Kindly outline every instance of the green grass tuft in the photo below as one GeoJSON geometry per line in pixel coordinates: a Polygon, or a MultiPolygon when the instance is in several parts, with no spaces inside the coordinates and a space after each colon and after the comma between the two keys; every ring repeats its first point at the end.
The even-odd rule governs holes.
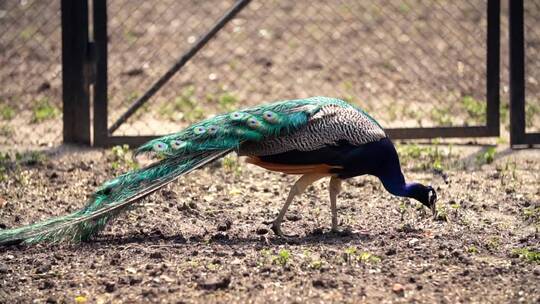
{"type": "Polygon", "coordinates": [[[364,251],[360,251],[355,247],[349,247],[344,250],[344,254],[343,257],[345,261],[345,262],[350,263],[354,262],[354,261],[366,264],[375,264],[381,262],[381,258],[380,257],[369,252],[364,251]]]}
{"type": "Polygon", "coordinates": [[[426,170],[431,169],[441,171],[449,168],[450,167],[453,155],[451,145],[448,150],[442,150],[437,141],[435,141],[433,145],[427,146],[420,146],[416,144],[400,144],[396,145],[397,150],[402,164],[406,166],[411,164],[413,169],[420,170],[426,170]]]}
{"type": "Polygon", "coordinates": [[[537,249],[522,248],[512,249],[512,254],[519,257],[524,260],[528,262],[540,264],[540,251],[536,250],[537,249]]]}
{"type": "Polygon", "coordinates": [[[464,96],[461,100],[461,102],[466,111],[469,116],[470,119],[475,122],[480,122],[484,120],[486,115],[486,103],[481,101],[476,100],[476,99],[471,96],[464,96]]]}
{"type": "Polygon", "coordinates": [[[1,104],[0,107],[0,118],[2,118],[2,120],[10,120],[15,116],[15,112],[14,108],[7,104],[1,104]]]}
{"type": "Polygon", "coordinates": [[[470,246],[467,248],[467,252],[471,254],[478,254],[479,252],[478,248],[475,246],[470,246]]]}
{"type": "Polygon", "coordinates": [[[56,118],[60,113],[59,109],[57,108],[49,102],[48,98],[43,98],[39,100],[38,100],[33,110],[33,114],[31,122],[34,123],[39,123],[48,120],[56,118]]]}
{"type": "Polygon", "coordinates": [[[477,156],[477,161],[480,165],[483,164],[491,164],[494,160],[494,159],[496,152],[496,148],[494,147],[488,147],[485,151],[477,156]]]}
{"type": "Polygon", "coordinates": [[[112,169],[116,170],[121,169],[136,169],[140,166],[132,159],[132,153],[128,145],[118,145],[111,148],[111,165],[112,169]]]}
{"type": "Polygon", "coordinates": [[[289,263],[292,256],[292,255],[289,250],[285,249],[281,249],[276,256],[275,254],[272,259],[274,263],[275,263],[281,266],[285,266],[289,263]]]}
{"type": "Polygon", "coordinates": [[[452,118],[449,107],[445,107],[447,108],[436,108],[432,109],[431,113],[431,117],[433,121],[437,123],[437,125],[442,126],[451,126],[453,125],[452,118]]]}

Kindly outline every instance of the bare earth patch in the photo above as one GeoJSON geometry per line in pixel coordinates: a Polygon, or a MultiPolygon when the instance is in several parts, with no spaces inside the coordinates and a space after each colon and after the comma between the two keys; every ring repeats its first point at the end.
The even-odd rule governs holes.
{"type": "MultiPolygon", "coordinates": [[[[411,201],[394,197],[385,192],[377,180],[370,177],[355,178],[346,183],[338,201],[340,225],[347,231],[338,235],[329,233],[330,220],[327,181],[317,183],[292,205],[284,225],[285,232],[299,234],[299,238],[283,239],[274,236],[262,222],[274,218],[295,178],[268,172],[230,158],[193,173],[147,199],[141,207],[120,217],[94,240],[88,243],[9,247],[0,249],[0,303],[29,302],[164,302],[171,303],[214,302],[389,302],[536,302],[540,300],[540,267],[538,263],[540,207],[539,173],[540,155],[538,151],[500,151],[492,164],[479,165],[486,151],[468,147],[452,147],[456,160],[445,166],[442,176],[422,167],[427,163],[407,159],[411,149],[401,149],[406,178],[433,184],[439,190],[439,217],[434,221],[429,213],[411,201]]],[[[62,147],[44,159],[25,161],[7,168],[0,186],[0,228],[10,228],[76,210],[99,184],[126,169],[127,164],[108,150],[83,150],[71,147],[62,147]]],[[[449,146],[440,146],[441,151],[447,151],[449,146]]]]}

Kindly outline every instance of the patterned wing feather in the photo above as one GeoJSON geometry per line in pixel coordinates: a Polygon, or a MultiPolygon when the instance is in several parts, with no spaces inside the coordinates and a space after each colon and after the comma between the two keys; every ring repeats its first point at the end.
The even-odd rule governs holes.
{"type": "Polygon", "coordinates": [[[293,132],[282,136],[269,138],[258,142],[248,142],[242,145],[240,151],[241,155],[252,155],[263,156],[276,154],[294,150],[303,151],[313,151],[329,145],[337,145],[338,142],[345,141],[353,145],[359,145],[380,140],[386,137],[385,133],[378,123],[365,113],[351,106],[345,106],[333,104],[329,104],[321,107],[317,112],[312,115],[304,126],[293,132]]]}

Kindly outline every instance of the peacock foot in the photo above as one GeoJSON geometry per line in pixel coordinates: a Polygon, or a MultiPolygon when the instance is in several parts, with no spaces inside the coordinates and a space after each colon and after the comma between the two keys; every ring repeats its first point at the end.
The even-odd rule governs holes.
{"type": "Polygon", "coordinates": [[[263,223],[266,225],[271,225],[270,229],[278,236],[286,238],[294,238],[299,236],[295,234],[286,234],[282,231],[281,226],[281,222],[279,222],[275,220],[271,221],[264,221],[263,223]]]}

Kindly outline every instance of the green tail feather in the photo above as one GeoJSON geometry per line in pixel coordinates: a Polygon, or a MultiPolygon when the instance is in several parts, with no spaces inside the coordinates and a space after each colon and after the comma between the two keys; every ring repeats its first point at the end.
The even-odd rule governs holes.
{"type": "Polygon", "coordinates": [[[108,222],[122,212],[131,208],[135,202],[191,171],[230,152],[230,150],[200,153],[183,158],[164,159],[148,167],[125,174],[105,183],[100,189],[93,194],[85,208],[68,215],[54,218],[38,223],[10,230],[0,231],[0,245],[23,243],[56,242],[63,240],[77,242],[87,240],[105,227],[108,222]]]}
{"type": "Polygon", "coordinates": [[[0,245],[15,243],[35,243],[45,241],[54,242],[66,239],[72,241],[87,240],[105,227],[108,222],[120,213],[130,208],[137,201],[187,173],[238,148],[246,141],[258,142],[266,138],[279,136],[290,133],[305,125],[311,116],[322,107],[329,104],[345,107],[352,107],[345,102],[337,99],[321,97],[285,101],[242,110],[217,116],[193,125],[181,132],[165,136],[149,142],[137,149],[135,156],[142,153],[155,153],[161,156],[162,160],[145,168],[127,173],[107,182],[93,194],[88,203],[83,209],[68,215],[54,218],[38,223],[15,229],[0,231],[0,245]]]}

